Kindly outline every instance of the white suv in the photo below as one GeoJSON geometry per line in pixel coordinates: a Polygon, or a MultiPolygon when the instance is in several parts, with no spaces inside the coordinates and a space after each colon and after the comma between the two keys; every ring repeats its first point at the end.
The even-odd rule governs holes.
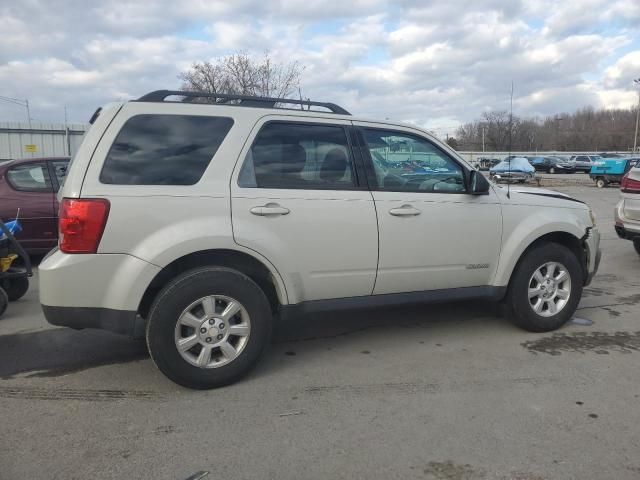
{"type": "Polygon", "coordinates": [[[356,119],[336,104],[170,91],[157,91],[131,102],[108,105],[99,113],[72,162],[60,196],[59,245],[40,265],[41,302],[48,322],[74,328],[98,328],[146,338],[151,357],[162,372],[182,386],[209,388],[231,383],[250,370],[269,341],[273,315],[300,314],[311,311],[487,297],[505,302],[513,322],[530,331],[550,331],[569,320],[599,263],[599,234],[589,207],[582,202],[552,191],[493,186],[450,148],[425,131],[407,125],[356,119]]]}

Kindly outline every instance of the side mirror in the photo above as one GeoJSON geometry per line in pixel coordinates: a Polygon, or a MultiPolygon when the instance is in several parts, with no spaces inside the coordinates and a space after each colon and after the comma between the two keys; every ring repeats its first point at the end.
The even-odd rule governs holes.
{"type": "Polygon", "coordinates": [[[484,175],[480,172],[473,169],[470,173],[470,193],[473,195],[485,195],[489,194],[490,185],[488,181],[484,175]]]}

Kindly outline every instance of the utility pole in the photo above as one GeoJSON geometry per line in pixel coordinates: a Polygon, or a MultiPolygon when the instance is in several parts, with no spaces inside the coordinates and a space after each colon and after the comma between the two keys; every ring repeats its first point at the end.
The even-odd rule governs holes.
{"type": "Polygon", "coordinates": [[[29,104],[28,99],[22,100],[14,98],[2,96],[0,96],[0,101],[2,101],[13,104],[21,106],[26,108],[27,118],[29,124],[31,127],[31,118],[29,104]]]}
{"type": "Polygon", "coordinates": [[[31,123],[31,119],[29,103],[28,99],[25,99],[24,104],[25,104],[28,120],[30,130],[32,127],[31,123]]]}
{"type": "Polygon", "coordinates": [[[635,85],[639,87],[638,94],[638,103],[636,119],[636,123],[634,139],[634,143],[633,152],[635,153],[637,150],[638,128],[640,117],[640,78],[633,80],[635,85]]]}
{"type": "Polygon", "coordinates": [[[482,148],[483,154],[485,151],[485,128],[483,125],[482,130],[482,148]]]}

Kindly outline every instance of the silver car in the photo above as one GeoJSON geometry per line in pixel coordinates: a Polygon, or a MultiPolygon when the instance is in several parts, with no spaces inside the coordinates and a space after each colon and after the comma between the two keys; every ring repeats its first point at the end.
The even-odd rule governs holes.
{"type": "Polygon", "coordinates": [[[573,155],[570,159],[570,163],[574,164],[574,172],[580,172],[589,173],[594,162],[602,158],[600,155],[573,155]]]}
{"type": "Polygon", "coordinates": [[[637,253],[640,255],[640,167],[634,167],[625,174],[621,182],[621,198],[615,209],[615,228],[616,232],[620,238],[631,240],[637,253]]]}

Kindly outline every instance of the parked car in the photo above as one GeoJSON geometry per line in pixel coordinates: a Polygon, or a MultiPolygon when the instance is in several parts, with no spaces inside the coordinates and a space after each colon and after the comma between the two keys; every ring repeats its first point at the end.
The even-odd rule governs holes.
{"type": "Polygon", "coordinates": [[[509,157],[507,159],[490,168],[490,178],[497,182],[504,180],[507,181],[515,181],[520,183],[524,183],[534,178],[535,170],[533,166],[529,164],[527,158],[523,157],[509,157]]]}
{"type": "Polygon", "coordinates": [[[574,166],[570,163],[559,158],[550,156],[541,156],[539,157],[535,157],[529,161],[536,171],[540,171],[552,174],[559,173],[574,173],[574,166]]]}
{"type": "Polygon", "coordinates": [[[598,188],[603,188],[612,183],[615,184],[619,184],[626,173],[640,161],[640,157],[630,158],[625,158],[616,157],[612,158],[603,158],[593,163],[589,176],[595,183],[598,188]]]}
{"type": "Polygon", "coordinates": [[[640,166],[637,165],[629,170],[623,177],[621,181],[621,198],[615,209],[615,230],[619,237],[624,239],[631,240],[637,253],[640,255],[640,166]]]}
{"type": "Polygon", "coordinates": [[[33,158],[3,162],[0,166],[0,216],[5,222],[15,220],[19,214],[22,231],[17,235],[17,239],[25,250],[30,254],[46,253],[57,245],[57,235],[58,229],[57,220],[58,206],[56,195],[65,177],[69,160],[66,156],[58,158],[33,158]]]}
{"type": "Polygon", "coordinates": [[[41,305],[49,323],[76,328],[101,328],[146,339],[152,360],[167,377],[184,386],[209,389],[236,381],[254,366],[269,341],[273,315],[298,316],[306,312],[476,298],[503,300],[515,324],[535,332],[555,330],[570,319],[599,264],[599,233],[588,205],[555,191],[506,189],[492,185],[451,148],[423,129],[395,123],[360,120],[333,103],[158,90],[133,101],[106,106],[87,132],[71,166],[62,190],[59,246],[39,265],[41,305]],[[190,100],[205,96],[216,103],[165,101],[175,95],[190,100]],[[413,168],[419,158],[422,171],[407,180],[404,164],[413,168]],[[394,162],[380,168],[380,160],[394,147],[394,162]],[[306,105],[304,110],[282,108],[288,105],[306,105]]]}
{"type": "Polygon", "coordinates": [[[570,157],[570,163],[573,163],[575,172],[589,173],[594,163],[602,158],[600,155],[575,155],[570,157]]]}
{"type": "Polygon", "coordinates": [[[493,167],[501,162],[502,160],[495,158],[480,157],[474,165],[477,170],[485,171],[489,171],[493,167]]]}

